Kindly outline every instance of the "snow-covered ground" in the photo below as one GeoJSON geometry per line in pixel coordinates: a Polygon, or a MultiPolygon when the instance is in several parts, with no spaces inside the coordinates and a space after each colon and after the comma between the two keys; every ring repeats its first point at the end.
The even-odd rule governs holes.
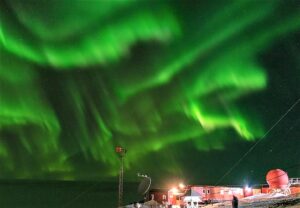
{"type": "MultiPolygon", "coordinates": [[[[296,208],[300,208],[300,196],[285,196],[281,194],[277,193],[277,194],[270,195],[272,194],[260,194],[258,195],[245,198],[239,200],[239,206],[240,208],[261,207],[270,208],[285,207],[296,208]]],[[[213,204],[204,206],[204,208],[218,208],[216,207],[228,208],[232,207],[231,203],[232,202],[228,201],[226,202],[213,204]]]]}

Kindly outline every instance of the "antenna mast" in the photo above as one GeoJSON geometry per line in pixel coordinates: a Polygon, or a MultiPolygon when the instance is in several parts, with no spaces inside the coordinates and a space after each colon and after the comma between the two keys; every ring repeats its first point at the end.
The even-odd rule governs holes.
{"type": "Polygon", "coordinates": [[[124,169],[124,158],[126,153],[126,149],[123,148],[119,146],[117,147],[116,148],[116,153],[119,155],[120,159],[120,164],[119,175],[119,179],[118,196],[118,207],[122,207],[123,201],[123,185],[124,169]]]}

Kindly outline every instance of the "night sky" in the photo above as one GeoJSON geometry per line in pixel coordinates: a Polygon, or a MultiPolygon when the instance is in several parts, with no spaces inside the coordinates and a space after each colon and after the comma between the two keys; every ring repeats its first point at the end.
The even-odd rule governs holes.
{"type": "Polygon", "coordinates": [[[266,172],[271,168],[283,168],[291,177],[300,177],[300,0],[231,1],[227,0],[205,1],[142,1],[66,0],[44,1],[1,0],[0,5],[0,179],[79,180],[115,180],[118,174],[119,160],[114,151],[115,146],[121,145],[127,149],[125,181],[137,181],[136,172],[145,173],[151,176],[156,184],[164,186],[181,181],[191,184],[250,184],[265,183],[266,172]],[[257,146],[225,177],[221,177],[258,141],[257,146]],[[285,117],[265,136],[266,132],[286,113],[285,117]]]}

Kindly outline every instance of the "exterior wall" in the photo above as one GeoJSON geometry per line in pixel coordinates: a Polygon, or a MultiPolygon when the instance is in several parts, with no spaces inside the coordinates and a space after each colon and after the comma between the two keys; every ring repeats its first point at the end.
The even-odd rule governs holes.
{"type": "Polygon", "coordinates": [[[291,194],[300,194],[300,185],[291,187],[290,186],[291,194]]]}
{"type": "Polygon", "coordinates": [[[221,201],[232,200],[233,195],[234,195],[239,198],[240,198],[244,197],[244,193],[242,188],[231,187],[213,186],[193,186],[192,188],[191,186],[192,193],[195,192],[200,196],[200,198],[203,202],[206,201],[221,201]]]}
{"type": "Polygon", "coordinates": [[[172,191],[169,191],[168,194],[168,203],[172,205],[176,205],[176,195],[173,194],[172,191]]]}
{"type": "Polygon", "coordinates": [[[149,200],[151,200],[153,196],[153,199],[159,203],[163,204],[167,202],[168,200],[168,191],[163,189],[153,189],[149,191],[149,200]]]}
{"type": "MultiPolygon", "coordinates": [[[[300,193],[300,186],[291,186],[290,188],[291,194],[296,194],[300,193]]],[[[265,193],[266,194],[271,192],[271,189],[268,187],[264,187],[261,189],[261,193],[265,193]]]]}
{"type": "Polygon", "coordinates": [[[253,195],[261,194],[262,192],[261,188],[254,188],[253,191],[253,195]]]}
{"type": "Polygon", "coordinates": [[[269,187],[262,187],[261,192],[261,193],[265,193],[265,194],[269,193],[270,190],[269,187]]]}

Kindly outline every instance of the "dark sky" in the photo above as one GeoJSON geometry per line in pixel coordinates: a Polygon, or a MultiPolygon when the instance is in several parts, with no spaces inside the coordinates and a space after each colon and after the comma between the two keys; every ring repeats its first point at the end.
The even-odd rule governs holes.
{"type": "Polygon", "coordinates": [[[137,181],[136,172],[149,174],[160,187],[181,181],[192,184],[251,184],[264,183],[266,172],[272,168],[283,168],[292,177],[300,177],[300,57],[300,1],[283,1],[162,1],[67,1],[33,1],[9,0],[0,2],[0,179],[86,180],[114,180],[118,173],[119,160],[113,149],[119,144],[128,150],[125,161],[127,181],[137,181]],[[234,166],[241,157],[243,161],[234,166]]]}

